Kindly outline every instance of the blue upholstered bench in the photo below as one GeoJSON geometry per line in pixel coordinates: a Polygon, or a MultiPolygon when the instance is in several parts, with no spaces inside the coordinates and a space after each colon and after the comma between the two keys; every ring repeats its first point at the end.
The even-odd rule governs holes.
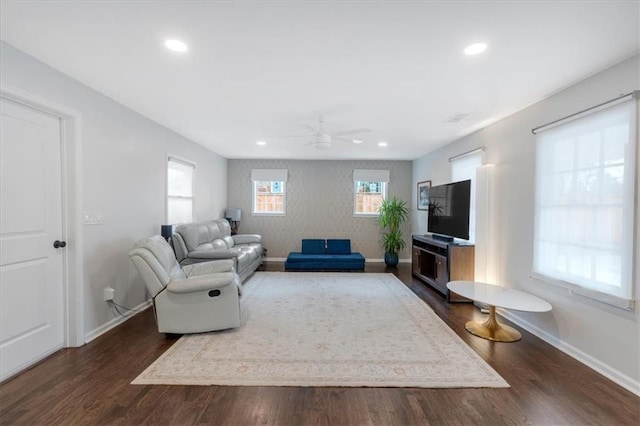
{"type": "Polygon", "coordinates": [[[311,270],[334,271],[364,271],[365,259],[359,252],[351,252],[351,244],[349,239],[330,239],[326,240],[320,239],[302,239],[302,252],[291,252],[288,257],[285,263],[285,270],[311,270]]]}

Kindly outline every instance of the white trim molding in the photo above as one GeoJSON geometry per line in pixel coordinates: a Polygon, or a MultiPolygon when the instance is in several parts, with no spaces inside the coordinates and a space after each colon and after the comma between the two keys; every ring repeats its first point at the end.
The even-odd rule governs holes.
{"type": "Polygon", "coordinates": [[[4,85],[0,89],[0,96],[5,99],[16,102],[57,117],[61,120],[63,200],[63,232],[67,245],[64,270],[64,347],[76,347],[84,344],[84,279],[82,211],[82,115],[77,111],[70,109],[65,106],[20,89],[4,85]]]}
{"type": "Polygon", "coordinates": [[[120,316],[116,317],[105,323],[93,330],[87,333],[84,337],[84,343],[88,343],[92,341],[111,330],[123,323],[132,317],[142,312],[151,306],[152,306],[152,302],[150,298],[149,300],[143,302],[135,307],[131,310],[127,312],[124,316],[120,316]]]}
{"type": "Polygon", "coordinates": [[[498,308],[497,310],[500,315],[526,330],[537,337],[601,374],[626,389],[640,397],[640,382],[612,368],[606,364],[575,347],[561,340],[536,326],[521,318],[512,312],[507,310],[498,308]]]}

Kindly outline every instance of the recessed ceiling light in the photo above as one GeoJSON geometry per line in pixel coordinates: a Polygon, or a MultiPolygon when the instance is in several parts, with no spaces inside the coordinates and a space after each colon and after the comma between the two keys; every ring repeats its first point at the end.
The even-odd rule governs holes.
{"type": "Polygon", "coordinates": [[[185,52],[188,50],[188,46],[183,42],[178,40],[172,39],[169,39],[165,40],[165,46],[169,49],[173,51],[180,52],[185,52]]]}
{"type": "Polygon", "coordinates": [[[362,144],[363,142],[362,140],[352,139],[352,142],[355,144],[362,144]]]}
{"type": "Polygon", "coordinates": [[[484,52],[487,48],[487,44],[485,43],[475,43],[468,46],[464,49],[464,53],[467,55],[476,55],[484,52]]]}
{"type": "Polygon", "coordinates": [[[266,145],[267,143],[264,141],[257,141],[256,144],[262,146],[266,145]]]}
{"type": "Polygon", "coordinates": [[[382,147],[386,147],[388,145],[387,142],[383,141],[380,141],[378,144],[378,146],[382,147]]]}

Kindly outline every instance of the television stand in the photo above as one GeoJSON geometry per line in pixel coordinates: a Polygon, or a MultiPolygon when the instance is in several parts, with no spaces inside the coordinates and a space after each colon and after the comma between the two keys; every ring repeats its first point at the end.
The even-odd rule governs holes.
{"type": "Polygon", "coordinates": [[[457,243],[450,241],[443,241],[436,236],[428,235],[412,235],[412,275],[430,286],[445,296],[447,302],[472,302],[472,301],[448,290],[447,283],[455,280],[474,281],[475,248],[473,244],[457,243]]]}

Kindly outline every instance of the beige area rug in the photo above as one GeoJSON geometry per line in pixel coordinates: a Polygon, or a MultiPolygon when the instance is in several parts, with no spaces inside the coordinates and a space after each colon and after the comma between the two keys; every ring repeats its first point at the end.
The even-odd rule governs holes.
{"type": "Polygon", "coordinates": [[[345,273],[256,272],[244,287],[243,306],[243,325],[235,330],[183,336],[177,342],[131,383],[138,384],[268,386],[418,387],[427,388],[474,387],[510,387],[507,383],[445,324],[431,309],[392,274],[345,273]]]}

